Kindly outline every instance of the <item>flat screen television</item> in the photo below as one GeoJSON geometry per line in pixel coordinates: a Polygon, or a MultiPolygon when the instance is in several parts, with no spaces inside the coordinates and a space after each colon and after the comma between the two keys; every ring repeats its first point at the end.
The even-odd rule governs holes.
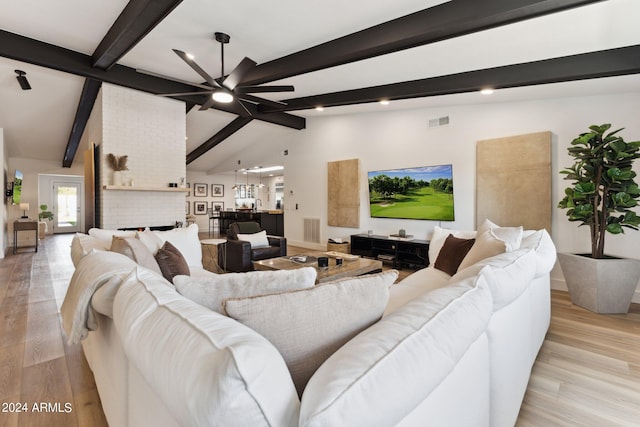
{"type": "Polygon", "coordinates": [[[424,220],[454,221],[454,191],[452,165],[441,165],[385,170],[368,172],[370,215],[374,218],[390,218],[424,220]]]}
{"type": "Polygon", "coordinates": [[[12,196],[12,203],[15,204],[19,204],[21,199],[21,194],[23,175],[19,170],[16,170],[15,173],[13,185],[12,196]]]}

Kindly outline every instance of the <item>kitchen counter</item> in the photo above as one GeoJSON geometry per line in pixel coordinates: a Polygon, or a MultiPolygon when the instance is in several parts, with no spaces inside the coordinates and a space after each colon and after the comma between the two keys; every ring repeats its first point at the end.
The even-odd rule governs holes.
{"type": "Polygon", "coordinates": [[[267,234],[277,236],[284,236],[283,211],[279,210],[263,210],[259,211],[251,210],[242,210],[228,211],[220,211],[220,233],[226,234],[230,224],[234,222],[254,221],[259,223],[263,229],[267,231],[267,234]]]}

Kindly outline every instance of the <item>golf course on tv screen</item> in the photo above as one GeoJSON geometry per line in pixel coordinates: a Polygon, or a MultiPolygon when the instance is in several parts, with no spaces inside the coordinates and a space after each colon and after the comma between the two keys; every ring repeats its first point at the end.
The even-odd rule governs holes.
{"type": "Polygon", "coordinates": [[[370,211],[371,217],[428,220],[454,221],[454,194],[452,165],[438,165],[421,167],[376,171],[368,172],[370,211]]]}

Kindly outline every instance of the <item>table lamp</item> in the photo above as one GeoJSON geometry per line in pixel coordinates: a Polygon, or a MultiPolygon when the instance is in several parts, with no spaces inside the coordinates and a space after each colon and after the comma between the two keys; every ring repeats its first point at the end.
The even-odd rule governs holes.
{"type": "Polygon", "coordinates": [[[29,203],[20,203],[19,206],[20,209],[23,210],[23,215],[21,218],[25,219],[29,217],[27,215],[26,213],[29,209],[29,203]]]}

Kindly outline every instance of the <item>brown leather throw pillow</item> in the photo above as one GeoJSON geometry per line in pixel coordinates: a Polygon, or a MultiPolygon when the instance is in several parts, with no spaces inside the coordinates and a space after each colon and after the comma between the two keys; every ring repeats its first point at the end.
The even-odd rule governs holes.
{"type": "Polygon", "coordinates": [[[158,251],[155,257],[164,278],[172,283],[173,277],[179,275],[190,275],[190,270],[188,265],[181,252],[167,240],[162,247],[158,251]]]}
{"type": "Polygon", "coordinates": [[[457,238],[450,234],[446,239],[436,259],[434,267],[450,275],[454,275],[457,271],[459,266],[475,242],[475,239],[465,239],[457,238]]]}

